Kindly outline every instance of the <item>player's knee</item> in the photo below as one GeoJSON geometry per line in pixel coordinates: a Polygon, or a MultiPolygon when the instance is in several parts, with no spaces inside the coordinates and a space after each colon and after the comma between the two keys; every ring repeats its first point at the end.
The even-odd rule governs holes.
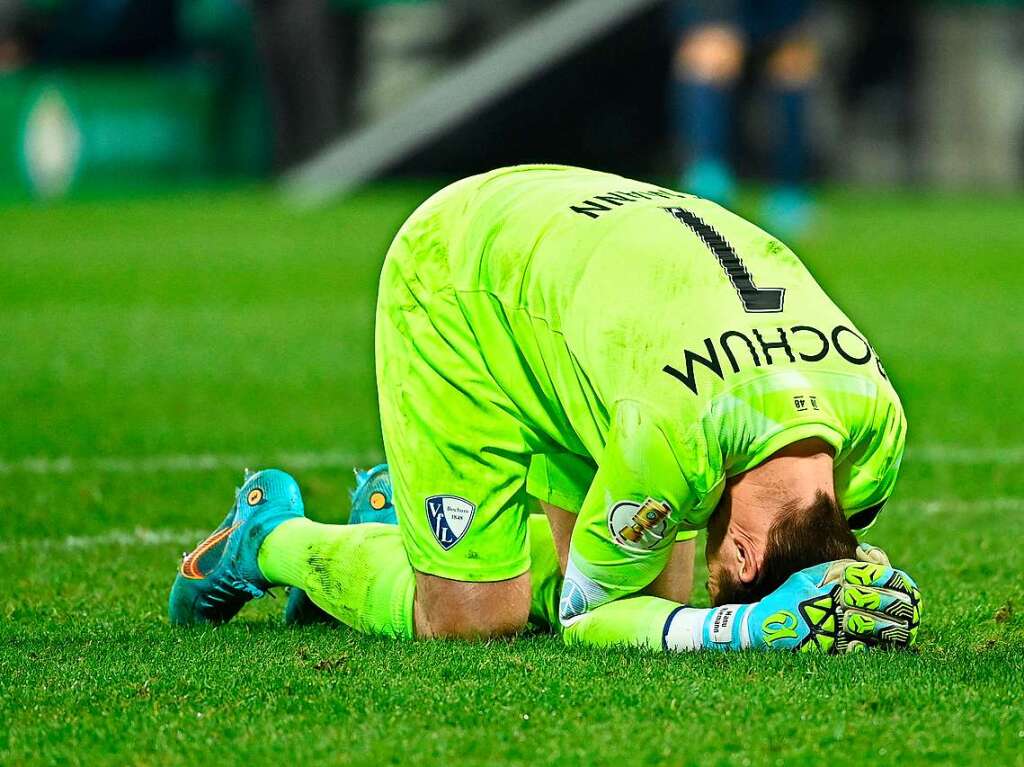
{"type": "Polygon", "coordinates": [[[675,60],[675,72],[678,79],[682,80],[722,84],[733,82],[739,77],[745,53],[745,47],[742,39],[735,29],[726,25],[706,25],[698,28],[685,35],[677,49],[675,60]]]}
{"type": "Polygon", "coordinates": [[[820,69],[820,54],[816,42],[806,37],[799,37],[786,42],[773,53],[768,62],[768,71],[773,82],[782,87],[795,88],[806,87],[818,76],[820,69]]]}
{"type": "Polygon", "coordinates": [[[483,583],[459,582],[417,572],[417,590],[414,611],[416,635],[423,638],[486,638],[511,635],[521,631],[527,626],[531,601],[529,572],[506,581],[483,583]]]}

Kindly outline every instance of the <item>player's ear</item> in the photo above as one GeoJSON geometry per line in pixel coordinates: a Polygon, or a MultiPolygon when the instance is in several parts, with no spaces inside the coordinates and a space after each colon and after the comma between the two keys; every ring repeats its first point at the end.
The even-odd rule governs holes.
{"type": "Polygon", "coordinates": [[[758,575],[758,567],[753,556],[753,553],[747,543],[741,540],[735,539],[733,540],[737,556],[736,569],[739,581],[744,584],[749,584],[754,582],[758,575]]]}

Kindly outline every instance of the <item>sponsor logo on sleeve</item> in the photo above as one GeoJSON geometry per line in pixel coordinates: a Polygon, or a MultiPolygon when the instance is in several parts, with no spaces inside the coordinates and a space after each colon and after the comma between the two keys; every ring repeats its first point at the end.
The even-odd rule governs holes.
{"type": "Polygon", "coordinates": [[[621,501],[614,504],[609,510],[608,519],[609,532],[617,544],[625,548],[635,550],[649,550],[654,548],[666,538],[667,520],[671,510],[668,504],[648,497],[642,504],[631,501],[621,501]]]}
{"type": "Polygon", "coordinates": [[[473,519],[476,507],[473,503],[461,497],[450,495],[435,495],[425,499],[425,508],[427,517],[432,533],[442,548],[447,551],[459,542],[465,535],[473,519]]]}

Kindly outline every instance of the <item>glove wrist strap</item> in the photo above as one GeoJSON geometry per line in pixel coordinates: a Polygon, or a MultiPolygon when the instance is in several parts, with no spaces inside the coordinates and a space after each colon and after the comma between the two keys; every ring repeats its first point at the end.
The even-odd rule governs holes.
{"type": "Polygon", "coordinates": [[[739,650],[748,648],[752,645],[748,627],[748,619],[752,605],[748,604],[734,604],[708,609],[680,607],[671,614],[666,621],[663,633],[663,648],[668,651],[688,651],[704,649],[725,650],[739,650]]]}

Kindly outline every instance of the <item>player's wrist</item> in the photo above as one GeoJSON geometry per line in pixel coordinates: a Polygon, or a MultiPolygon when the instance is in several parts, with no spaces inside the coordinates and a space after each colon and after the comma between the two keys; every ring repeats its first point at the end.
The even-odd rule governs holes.
{"type": "Polygon", "coordinates": [[[749,629],[749,616],[754,604],[733,604],[705,609],[682,607],[671,614],[665,623],[663,646],[667,651],[688,651],[705,649],[718,650],[738,650],[747,649],[754,645],[749,629]]]}
{"type": "Polygon", "coordinates": [[[709,649],[726,650],[736,650],[749,649],[752,644],[749,629],[749,618],[751,610],[755,608],[756,604],[731,604],[712,608],[706,617],[703,628],[703,646],[709,649]]]}

